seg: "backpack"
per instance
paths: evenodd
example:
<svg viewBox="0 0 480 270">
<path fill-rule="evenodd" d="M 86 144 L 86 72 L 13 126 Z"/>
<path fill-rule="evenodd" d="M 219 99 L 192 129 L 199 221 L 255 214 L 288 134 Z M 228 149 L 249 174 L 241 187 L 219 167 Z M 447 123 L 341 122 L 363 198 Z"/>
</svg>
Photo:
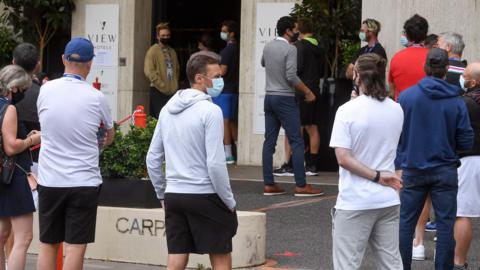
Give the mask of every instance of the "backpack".
<svg viewBox="0 0 480 270">
<path fill-rule="evenodd" d="M 1 128 L 3 124 L 3 120 L 7 110 L 9 104 L 5 104 L 0 110 L 0 184 L 2 184 L 6 185 L 10 184 L 12 179 L 13 173 L 15 169 L 15 160 L 16 160 L 15 156 L 11 157 L 7 155 L 6 154 L 4 150 L 3 139 Z"/>
</svg>

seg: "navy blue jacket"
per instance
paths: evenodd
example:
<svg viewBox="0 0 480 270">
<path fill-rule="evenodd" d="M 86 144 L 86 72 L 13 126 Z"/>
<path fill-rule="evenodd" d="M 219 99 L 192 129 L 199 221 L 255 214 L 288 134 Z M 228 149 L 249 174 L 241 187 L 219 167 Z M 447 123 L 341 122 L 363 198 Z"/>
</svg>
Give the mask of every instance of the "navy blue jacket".
<svg viewBox="0 0 480 270">
<path fill-rule="evenodd" d="M 467 150 L 473 148 L 474 134 L 470 122 L 466 105 L 459 95 L 459 87 L 437 78 L 427 76 L 416 85 L 407 89 L 400 94 L 398 101 L 404 112 L 404 125 L 398 148 L 395 164 L 397 169 L 401 169 L 410 174 L 426 172 L 447 166 L 459 165 L 459 158 L 456 153 L 457 150 Z"/>
</svg>

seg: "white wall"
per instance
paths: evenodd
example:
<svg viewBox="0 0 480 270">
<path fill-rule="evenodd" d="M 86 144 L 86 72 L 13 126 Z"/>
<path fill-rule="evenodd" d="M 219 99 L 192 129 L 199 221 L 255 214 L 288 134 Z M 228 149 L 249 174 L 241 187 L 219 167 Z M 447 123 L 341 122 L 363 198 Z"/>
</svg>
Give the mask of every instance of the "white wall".
<svg viewBox="0 0 480 270">
<path fill-rule="evenodd" d="M 362 19 L 373 18 L 381 22 L 382 28 L 379 36 L 379 40 L 386 49 L 388 58 L 391 59 L 395 52 L 402 48 L 399 41 L 401 32 L 403 31 L 403 25 L 405 21 L 416 13 L 426 18 L 429 23 L 429 33 L 433 33 L 438 34 L 442 32 L 449 31 L 457 32 L 463 36 L 466 45 L 463 57 L 470 62 L 476 61 L 480 61 L 480 46 L 478 46 L 480 39 L 480 0 L 460 0 L 454 1 L 441 0 L 362 0 Z"/>
<path fill-rule="evenodd" d="M 137 105 L 144 105 L 148 113 L 148 96 L 149 84 L 143 72 L 144 56 L 150 45 L 151 37 L 151 17 L 152 0 L 76 0 L 76 9 L 72 16 L 72 36 L 85 36 L 85 6 L 88 4 L 119 4 L 119 58 L 126 58 L 126 66 L 119 66 L 118 77 L 118 93 L 117 110 L 118 120 L 131 113 Z"/>
<path fill-rule="evenodd" d="M 238 164 L 244 165 L 261 165 L 262 157 L 262 151 L 264 136 L 262 135 L 254 134 L 253 129 L 255 98 L 255 53 L 256 23 L 256 11 L 257 3 L 265 2 L 278 3 L 294 3 L 299 1 L 291 0 L 242 0 L 241 5 L 241 30 L 240 73 L 240 90 L 239 113 L 239 126 Z M 283 144 L 283 136 L 278 137 L 276 152 L 274 156 L 274 163 L 277 167 L 283 160 L 284 153 Z"/>
</svg>

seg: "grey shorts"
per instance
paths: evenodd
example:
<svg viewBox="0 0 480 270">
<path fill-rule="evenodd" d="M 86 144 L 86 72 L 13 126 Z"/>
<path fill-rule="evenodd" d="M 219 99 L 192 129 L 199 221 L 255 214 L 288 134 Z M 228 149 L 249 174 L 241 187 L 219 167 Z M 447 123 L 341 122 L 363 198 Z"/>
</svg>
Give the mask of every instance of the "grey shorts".
<svg viewBox="0 0 480 270">
<path fill-rule="evenodd" d="M 383 270 L 402 270 L 403 266 L 399 249 L 399 205 L 390 207 L 368 210 L 344 210 L 332 209 L 333 261 L 335 270 L 355 270 L 360 268 L 367 247 L 369 246 L 376 259 L 376 269 Z"/>
</svg>

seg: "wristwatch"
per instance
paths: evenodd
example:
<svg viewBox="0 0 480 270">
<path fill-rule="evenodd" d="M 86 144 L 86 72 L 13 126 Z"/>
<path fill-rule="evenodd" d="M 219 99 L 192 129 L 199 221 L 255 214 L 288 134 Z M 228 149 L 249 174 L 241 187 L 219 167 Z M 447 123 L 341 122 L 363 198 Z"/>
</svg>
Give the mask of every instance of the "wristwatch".
<svg viewBox="0 0 480 270">
<path fill-rule="evenodd" d="M 374 179 L 372 181 L 376 183 L 378 183 L 380 179 L 380 171 L 376 171 L 376 175 Z"/>
</svg>

